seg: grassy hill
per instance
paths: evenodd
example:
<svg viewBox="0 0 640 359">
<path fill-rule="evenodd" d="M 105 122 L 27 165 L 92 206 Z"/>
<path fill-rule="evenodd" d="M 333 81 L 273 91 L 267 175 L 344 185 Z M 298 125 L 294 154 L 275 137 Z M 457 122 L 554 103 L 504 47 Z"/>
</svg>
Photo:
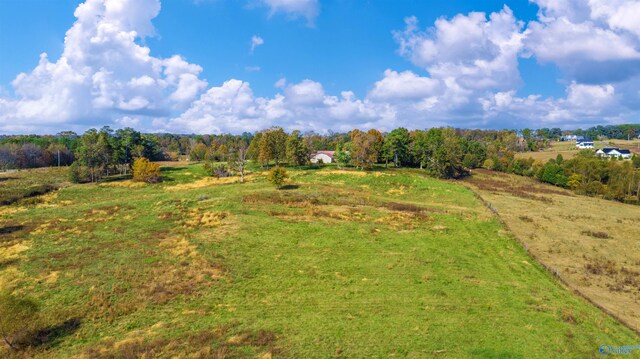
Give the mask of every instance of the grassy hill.
<svg viewBox="0 0 640 359">
<path fill-rule="evenodd" d="M 576 195 L 572 192 L 525 177 L 483 170 L 476 170 L 473 177 L 465 181 L 496 209 L 510 229 L 542 263 L 563 278 L 568 285 L 629 324 L 632 328 L 640 328 L 640 258 L 638 225 L 640 221 L 640 207 L 602 199 Z"/>
<path fill-rule="evenodd" d="M 248 183 L 240 184 L 233 179 L 207 179 L 199 166 L 163 167 L 164 183 L 147 186 L 127 181 L 71 186 L 32 202 L 0 207 L 3 234 L 0 243 L 0 287 L 34 298 L 41 305 L 40 332 L 28 339 L 31 347 L 15 354 L 2 347 L 0 356 L 106 358 L 161 357 L 416 357 L 597 357 L 600 345 L 636 345 L 638 335 L 563 287 L 528 256 L 494 216 L 467 189 L 456 183 L 430 179 L 418 170 L 361 172 L 336 170 L 332 167 L 319 170 L 292 170 L 292 184 L 285 190 L 274 190 L 259 171 L 248 176 Z"/>
</svg>

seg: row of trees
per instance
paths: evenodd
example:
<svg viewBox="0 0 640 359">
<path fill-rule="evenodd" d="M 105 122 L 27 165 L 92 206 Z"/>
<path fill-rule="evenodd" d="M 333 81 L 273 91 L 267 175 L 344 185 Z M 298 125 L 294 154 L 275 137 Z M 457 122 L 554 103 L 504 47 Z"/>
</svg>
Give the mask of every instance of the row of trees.
<svg viewBox="0 0 640 359">
<path fill-rule="evenodd" d="M 71 170 L 71 179 L 78 182 L 90 181 L 95 182 L 105 176 L 116 173 L 127 174 L 132 166 L 134 159 L 139 158 L 146 158 L 152 160 L 161 160 L 165 158 L 158 144 L 152 139 L 130 128 L 114 131 L 106 126 L 99 130 L 91 129 L 85 132 L 79 139 L 74 156 L 76 160 L 73 164 Z"/>
<path fill-rule="evenodd" d="M 640 133 L 640 124 L 625 124 L 623 125 L 595 126 L 585 130 L 579 129 L 575 131 L 570 131 L 572 134 L 584 136 L 593 139 L 627 139 L 636 138 Z"/>
<path fill-rule="evenodd" d="M 483 163 L 485 152 L 483 146 L 478 141 L 458 136 L 455 130 L 450 128 L 436 128 L 425 131 L 409 131 L 404 128 L 398 128 L 385 135 L 374 129 L 367 131 L 353 130 L 345 137 L 341 137 L 336 144 L 334 158 L 340 167 L 351 166 L 361 169 L 369 169 L 375 164 L 383 163 L 387 166 L 402 167 L 416 167 L 423 168 L 436 176 L 444 178 L 457 178 L 468 174 L 467 167 L 476 167 Z M 311 155 L 314 151 L 312 138 L 303 135 L 297 130 L 288 135 L 282 128 L 273 128 L 256 134 L 250 144 L 248 150 L 249 158 L 267 168 L 271 162 L 277 166 L 285 163 L 298 166 L 307 164 Z"/>
<path fill-rule="evenodd" d="M 444 128 L 409 131 L 403 127 L 384 134 L 374 129 L 367 131 L 353 130 L 344 136 L 332 134 L 329 143 L 335 142 L 334 159 L 340 167 L 352 166 L 361 169 L 370 169 L 376 164 L 398 167 L 413 167 L 423 169 L 435 176 L 442 178 L 459 178 L 469 174 L 470 169 L 481 167 L 533 177 L 541 181 L 572 189 L 579 193 L 602 196 L 609 199 L 631 202 L 638 201 L 640 186 L 640 157 L 634 157 L 633 161 L 611 161 L 595 157 L 593 151 L 585 150 L 573 159 L 564 161 L 562 156 L 545 163 L 531 159 L 516 158 L 516 154 L 547 145 L 549 136 L 559 135 L 557 128 L 548 131 L 491 131 Z M 297 131 L 287 134 L 283 129 L 275 127 L 255 134 L 247 149 L 249 158 L 264 167 L 286 164 L 298 166 L 306 164 L 315 150 L 314 143 L 318 143 L 316 135 L 304 135 Z M 208 150 L 216 160 L 233 159 L 235 151 L 219 151 L 228 147 L 212 145 Z"/>
<path fill-rule="evenodd" d="M 74 158 L 73 154 L 68 148 L 61 144 L 51 143 L 44 148 L 32 143 L 27 142 L 22 144 L 13 143 L 0 145 L 0 170 L 7 170 L 17 168 L 32 168 L 52 166 L 68 166 L 73 162 Z"/>
<path fill-rule="evenodd" d="M 503 156 L 499 158 L 490 158 L 486 160 L 484 166 L 489 169 L 513 173 L 535 178 L 543 182 L 574 190 L 577 193 L 630 203 L 640 204 L 640 157 L 634 156 L 631 161 L 627 160 L 612 160 L 594 156 L 593 150 L 582 150 L 574 158 L 566 160 L 559 154 L 556 159 L 552 159 L 545 163 L 530 158 L 526 159 Z"/>
</svg>

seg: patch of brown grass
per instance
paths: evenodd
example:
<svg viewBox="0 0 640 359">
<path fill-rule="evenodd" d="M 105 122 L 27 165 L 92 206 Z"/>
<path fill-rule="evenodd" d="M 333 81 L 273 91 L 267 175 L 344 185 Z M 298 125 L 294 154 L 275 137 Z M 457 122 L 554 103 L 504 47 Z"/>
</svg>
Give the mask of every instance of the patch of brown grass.
<svg viewBox="0 0 640 359">
<path fill-rule="evenodd" d="M 195 189 L 204 188 L 212 186 L 225 185 L 240 183 L 240 177 L 233 176 L 231 177 L 222 177 L 218 178 L 214 177 L 206 177 L 196 181 L 187 183 L 170 186 L 164 188 L 168 191 L 178 191 Z M 252 175 L 245 175 L 245 182 L 250 182 L 256 180 Z"/>
<path fill-rule="evenodd" d="M 227 212 L 223 212 L 203 211 L 198 209 L 194 209 L 188 213 L 185 220 L 183 225 L 186 227 L 193 228 L 203 227 L 208 228 L 213 228 L 222 225 L 224 219 L 227 218 L 228 214 Z"/>
<path fill-rule="evenodd" d="M 494 172 L 480 169 L 474 171 L 475 175 L 465 181 L 481 191 L 497 193 L 507 193 L 516 197 L 538 201 L 550 204 L 554 201 L 553 196 L 561 195 L 564 196 L 574 196 L 569 192 L 551 188 L 547 186 L 533 185 L 522 185 L 510 180 L 512 178 L 505 174 L 498 174 L 494 176 Z"/>
<path fill-rule="evenodd" d="M 169 339 L 159 336 L 156 330 L 138 331 L 129 334 L 126 338 L 119 340 L 108 338 L 84 351 L 79 357 L 85 359 L 124 359 L 155 358 L 164 357 L 214 359 L 246 357 L 250 352 L 257 353 L 264 358 L 270 357 L 272 353 L 279 353 L 276 335 L 272 332 L 264 330 L 233 333 L 231 326 L 223 326 L 209 330 L 202 330 L 182 337 Z"/>
<path fill-rule="evenodd" d="M 100 187 L 122 188 L 134 189 L 143 188 L 147 186 L 147 184 L 143 182 L 136 182 L 132 180 L 123 180 L 121 181 L 114 181 L 102 183 L 99 184 Z"/>
</svg>

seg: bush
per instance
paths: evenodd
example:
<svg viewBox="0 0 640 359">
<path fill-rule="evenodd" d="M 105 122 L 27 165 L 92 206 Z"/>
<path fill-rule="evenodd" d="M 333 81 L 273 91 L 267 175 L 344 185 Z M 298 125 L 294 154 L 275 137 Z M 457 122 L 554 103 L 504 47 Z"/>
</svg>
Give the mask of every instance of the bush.
<svg viewBox="0 0 640 359">
<path fill-rule="evenodd" d="M 159 164 L 151 162 L 147 159 L 142 157 L 135 160 L 133 166 L 133 181 L 152 183 L 156 183 L 161 180 L 160 169 Z"/>
<path fill-rule="evenodd" d="M 69 178 L 70 182 L 75 183 L 80 183 L 80 170 L 79 166 L 77 162 L 73 162 L 71 166 L 69 168 Z"/>
<path fill-rule="evenodd" d="M 0 293 L 0 334 L 7 345 L 13 349 L 18 349 L 15 345 L 16 341 L 22 338 L 35 328 L 38 309 L 36 303 L 28 299 L 20 298 L 7 293 Z"/>
<path fill-rule="evenodd" d="M 278 189 L 282 187 L 284 183 L 289 177 L 289 175 L 286 169 L 278 166 L 271 169 L 267 175 L 267 179 Z"/>
<path fill-rule="evenodd" d="M 493 170 L 495 166 L 495 162 L 491 159 L 486 159 L 483 164 L 483 167 L 486 169 Z"/>
<path fill-rule="evenodd" d="M 69 168 L 69 181 L 72 183 L 82 183 L 89 182 L 90 175 L 88 169 L 84 166 L 81 165 L 77 162 L 73 162 Z"/>
<path fill-rule="evenodd" d="M 227 166 L 223 164 L 215 165 L 215 164 L 211 162 L 206 162 L 203 167 L 207 174 L 216 178 L 229 177 L 231 176 L 231 174 L 228 170 Z"/>
</svg>

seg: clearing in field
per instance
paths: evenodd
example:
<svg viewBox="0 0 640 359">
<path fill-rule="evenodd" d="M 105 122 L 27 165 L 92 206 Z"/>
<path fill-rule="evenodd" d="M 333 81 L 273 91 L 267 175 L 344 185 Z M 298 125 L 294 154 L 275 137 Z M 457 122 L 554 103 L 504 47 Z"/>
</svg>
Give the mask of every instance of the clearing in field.
<svg viewBox="0 0 640 359">
<path fill-rule="evenodd" d="M 625 345 L 638 343 L 638 335 L 561 285 L 526 253 L 494 215 L 470 191 L 457 183 L 435 180 L 416 170 L 360 172 L 334 170 L 291 170 L 292 183 L 283 190 L 274 190 L 257 168 L 248 183 L 208 183 L 200 166 L 163 167 L 164 183 L 149 185 L 77 185 L 62 189 L 44 202 L 16 203 L 2 212 L 0 287 L 34 299 L 41 304 L 39 335 L 24 338 L 24 352 L 0 351 L 0 356 L 52 358 L 149 357 L 376 357 L 594 357 L 602 344 Z M 611 230 L 607 233 L 616 239 L 619 234 Z"/>
</svg>

